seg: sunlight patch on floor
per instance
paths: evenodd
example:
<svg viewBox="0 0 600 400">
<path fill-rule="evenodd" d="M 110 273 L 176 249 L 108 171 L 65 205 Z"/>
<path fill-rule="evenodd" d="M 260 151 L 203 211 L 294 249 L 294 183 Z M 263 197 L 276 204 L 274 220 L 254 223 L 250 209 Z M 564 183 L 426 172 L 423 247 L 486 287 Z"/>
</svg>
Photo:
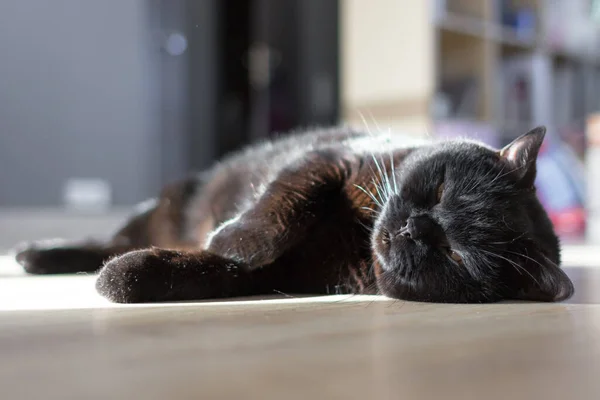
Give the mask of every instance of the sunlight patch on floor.
<svg viewBox="0 0 600 400">
<path fill-rule="evenodd" d="M 156 304 L 133 305 L 122 305 L 112 304 L 97 294 L 94 287 L 95 281 L 95 276 L 91 274 L 86 274 L 66 276 L 28 276 L 24 275 L 20 266 L 9 256 L 0 256 L 0 311 L 66 309 L 79 309 L 129 307 L 156 307 Z M 386 297 L 373 296 L 336 295 L 332 296 L 304 297 L 287 297 L 275 299 L 254 299 L 237 301 L 236 305 L 248 304 L 315 303 L 330 303 L 342 301 L 349 301 L 356 302 L 389 301 Z M 566 246 L 563 250 L 564 267 L 600 267 L 598 256 L 600 252 L 600 248 L 587 246 Z M 160 304 L 161 307 L 176 307 L 197 306 L 213 307 L 223 305 L 232 305 L 227 301 L 202 303 L 178 303 Z"/>
<path fill-rule="evenodd" d="M 200 303 L 179 303 L 141 304 L 124 305 L 111 303 L 97 294 L 94 287 L 95 281 L 95 275 L 87 274 L 64 276 L 24 276 L 19 267 L 10 257 L 0 255 L 0 311 L 70 309 L 80 309 L 130 307 L 136 308 L 153 307 L 184 307 L 189 306 L 200 307 L 214 307 L 231 305 L 231 301 L 216 301 Z M 254 304 L 334 303 L 334 302 L 389 301 L 386 297 L 376 296 L 334 295 L 332 296 L 300 297 L 289 297 L 273 299 L 262 299 L 236 300 L 235 305 Z"/>
</svg>

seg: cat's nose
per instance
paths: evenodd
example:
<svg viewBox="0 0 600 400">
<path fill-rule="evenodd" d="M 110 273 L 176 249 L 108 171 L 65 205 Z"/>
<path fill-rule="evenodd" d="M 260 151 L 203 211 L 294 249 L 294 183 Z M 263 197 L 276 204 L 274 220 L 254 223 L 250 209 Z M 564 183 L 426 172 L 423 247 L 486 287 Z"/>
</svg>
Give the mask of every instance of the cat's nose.
<svg viewBox="0 0 600 400">
<path fill-rule="evenodd" d="M 428 235 L 433 229 L 434 225 L 433 221 L 429 218 L 425 216 L 409 217 L 405 224 L 397 233 L 398 236 L 402 236 L 408 239 L 414 240 L 418 240 L 422 239 Z"/>
<path fill-rule="evenodd" d="M 411 238 L 412 233 L 410 228 L 409 227 L 408 223 L 407 223 L 398 231 L 396 236 L 403 236 L 406 238 Z"/>
</svg>

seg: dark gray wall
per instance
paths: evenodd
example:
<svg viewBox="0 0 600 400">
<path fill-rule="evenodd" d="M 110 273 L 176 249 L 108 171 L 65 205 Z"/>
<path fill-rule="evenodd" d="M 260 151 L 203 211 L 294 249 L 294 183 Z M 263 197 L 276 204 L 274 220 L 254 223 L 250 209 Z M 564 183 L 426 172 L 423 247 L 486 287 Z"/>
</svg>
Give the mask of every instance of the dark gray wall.
<svg viewBox="0 0 600 400">
<path fill-rule="evenodd" d="M 218 19 L 218 4 L 220 0 L 187 0 L 185 9 L 186 21 L 186 30 L 189 41 L 188 58 L 188 77 L 187 86 L 189 98 L 186 105 L 188 128 L 186 155 L 188 159 L 187 168 L 193 170 L 201 170 L 209 167 L 217 156 L 217 116 L 219 111 L 217 105 L 219 88 L 217 82 L 219 78 L 218 71 L 219 46 L 218 35 L 219 28 Z"/>
<path fill-rule="evenodd" d="M 107 179 L 112 185 L 114 203 L 131 204 L 154 192 L 159 185 L 160 169 L 160 106 L 157 74 L 160 52 L 150 25 L 150 2 L 139 0 L 0 0 L 0 206 L 44 206 L 61 204 L 63 183 L 70 177 L 97 178 Z"/>
<path fill-rule="evenodd" d="M 298 0 L 299 36 L 298 62 L 299 68 L 298 108 L 300 112 L 299 118 L 304 124 L 329 125 L 338 122 L 339 108 L 339 0 Z"/>
</svg>

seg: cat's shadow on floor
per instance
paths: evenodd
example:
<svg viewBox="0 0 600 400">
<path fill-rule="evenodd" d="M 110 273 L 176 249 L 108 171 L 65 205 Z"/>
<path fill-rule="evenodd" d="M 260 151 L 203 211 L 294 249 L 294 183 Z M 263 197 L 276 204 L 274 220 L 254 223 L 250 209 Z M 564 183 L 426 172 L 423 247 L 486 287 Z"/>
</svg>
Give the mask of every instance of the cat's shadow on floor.
<svg viewBox="0 0 600 400">
<path fill-rule="evenodd" d="M 575 285 L 575 293 L 571 298 L 558 304 L 568 304 L 572 305 L 581 304 L 600 304 L 600 268 L 573 267 L 569 267 L 564 269 Z M 223 299 L 205 300 L 201 303 L 222 302 L 227 301 L 233 304 L 237 302 L 263 300 L 275 300 L 298 299 L 320 297 L 323 295 L 305 295 L 277 293 L 272 295 L 257 296 L 231 299 Z M 526 304 L 532 302 L 513 300 L 506 300 L 495 304 Z M 345 295 L 350 299 L 354 295 Z M 374 300 L 378 296 L 373 296 Z"/>
<path fill-rule="evenodd" d="M 600 268 L 582 267 L 568 267 L 564 270 L 572 280 L 575 286 L 575 294 L 569 299 L 560 304 L 600 304 Z M 270 300 L 302 299 L 320 297 L 322 295 L 314 294 L 274 293 L 269 295 L 227 299 L 213 299 L 200 301 L 203 303 L 230 302 L 233 304 L 245 301 Z M 23 278 L 28 276 L 23 273 L 21 267 L 13 261 L 4 256 L 0 258 L 0 279 Z M 499 304 L 514 304 L 527 303 L 522 301 L 504 301 Z M 82 275 L 89 276 L 94 274 L 87 274 L 65 275 L 62 276 L 75 276 Z M 354 295 L 347 295 L 347 299 L 351 299 Z"/>
</svg>

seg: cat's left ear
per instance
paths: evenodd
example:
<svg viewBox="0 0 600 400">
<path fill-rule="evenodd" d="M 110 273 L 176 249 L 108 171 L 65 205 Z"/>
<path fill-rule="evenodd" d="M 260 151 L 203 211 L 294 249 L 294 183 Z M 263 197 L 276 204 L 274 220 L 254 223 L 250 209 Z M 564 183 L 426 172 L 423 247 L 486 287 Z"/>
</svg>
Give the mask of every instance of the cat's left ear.
<svg viewBox="0 0 600 400">
<path fill-rule="evenodd" d="M 519 183 L 524 187 L 528 188 L 533 187 L 536 176 L 536 162 L 546 131 L 545 126 L 539 126 L 519 137 L 498 152 L 499 156 L 508 162 L 518 176 Z"/>
</svg>

